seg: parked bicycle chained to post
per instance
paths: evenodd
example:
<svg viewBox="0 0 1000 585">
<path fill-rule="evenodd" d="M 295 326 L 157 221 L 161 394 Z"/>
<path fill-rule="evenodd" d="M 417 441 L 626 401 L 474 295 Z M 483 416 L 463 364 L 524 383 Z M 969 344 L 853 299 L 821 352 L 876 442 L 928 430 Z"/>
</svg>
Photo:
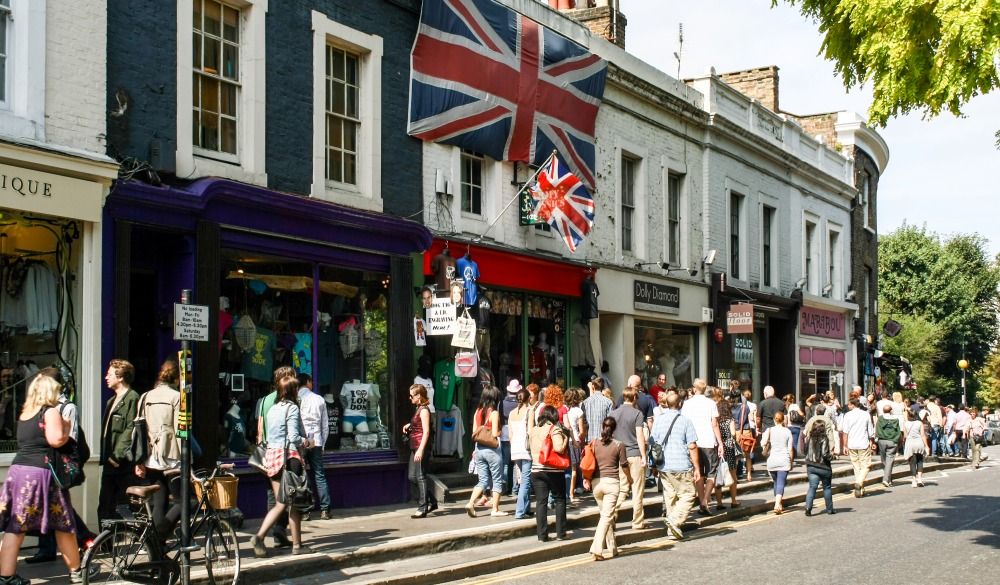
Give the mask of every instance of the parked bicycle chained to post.
<svg viewBox="0 0 1000 585">
<path fill-rule="evenodd" d="M 152 501 L 155 493 L 163 488 L 159 485 L 129 487 L 127 491 L 132 503 L 140 506 L 136 513 L 125 506 L 118 508 L 124 518 L 119 520 L 107 520 L 103 522 L 103 530 L 85 553 L 80 566 L 84 584 L 102 584 L 139 582 L 157 585 L 173 585 L 179 582 L 181 573 L 180 560 L 182 549 L 178 540 L 171 537 L 165 540 L 158 537 L 154 519 Z M 219 516 L 219 511 L 230 509 L 236 505 L 238 479 L 229 472 L 234 465 L 219 462 L 213 470 L 200 470 L 192 473 L 191 481 L 194 487 L 196 509 L 191 513 L 190 528 L 192 544 L 186 551 L 199 554 L 191 557 L 193 563 L 203 562 L 210 582 L 216 585 L 237 584 L 240 574 L 240 554 L 237 534 L 229 522 Z"/>
</svg>

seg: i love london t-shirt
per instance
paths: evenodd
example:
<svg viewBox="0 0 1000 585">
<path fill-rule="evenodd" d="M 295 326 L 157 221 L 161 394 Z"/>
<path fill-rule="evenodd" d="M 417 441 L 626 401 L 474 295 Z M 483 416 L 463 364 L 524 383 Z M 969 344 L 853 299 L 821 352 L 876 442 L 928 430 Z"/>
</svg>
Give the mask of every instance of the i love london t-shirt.
<svg viewBox="0 0 1000 585">
<path fill-rule="evenodd" d="M 257 326 L 254 346 L 247 352 L 243 353 L 242 365 L 241 370 L 244 375 L 254 380 L 272 381 L 273 375 L 273 357 L 275 346 L 275 336 L 272 331 Z"/>
</svg>

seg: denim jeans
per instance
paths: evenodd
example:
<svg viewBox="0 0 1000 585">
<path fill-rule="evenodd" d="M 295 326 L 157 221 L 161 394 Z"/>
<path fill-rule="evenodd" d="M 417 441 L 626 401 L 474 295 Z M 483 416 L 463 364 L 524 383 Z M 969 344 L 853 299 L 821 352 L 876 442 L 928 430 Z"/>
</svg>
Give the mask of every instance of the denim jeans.
<svg viewBox="0 0 1000 585">
<path fill-rule="evenodd" d="M 478 444 L 474 456 L 476 461 L 478 480 L 477 486 L 483 489 L 490 488 L 494 491 L 501 492 L 503 488 L 502 467 L 502 457 L 500 448 L 491 449 Z"/>
<path fill-rule="evenodd" d="M 514 485 L 513 480 L 513 467 L 511 457 L 510 441 L 500 441 L 501 454 L 502 458 L 502 468 L 504 481 L 502 493 L 505 495 L 510 495 Z"/>
<path fill-rule="evenodd" d="M 531 513 L 531 503 L 530 499 L 532 488 L 531 468 L 532 462 L 529 458 L 512 462 L 518 466 L 521 475 L 521 479 L 518 490 L 515 518 L 522 518 Z"/>
<path fill-rule="evenodd" d="M 415 461 L 415 455 L 416 451 L 411 451 L 409 460 L 408 471 L 408 478 L 411 485 L 415 485 L 417 491 L 418 507 L 418 512 L 422 512 L 426 511 L 431 504 L 437 505 L 433 492 L 428 490 L 428 482 L 426 476 L 426 464 L 428 459 L 426 455 L 420 462 Z"/>
<path fill-rule="evenodd" d="M 823 468 L 819 467 L 807 466 L 807 470 L 809 485 L 805 502 L 805 509 L 811 511 L 814 499 L 819 483 L 822 481 L 826 510 L 829 512 L 833 510 L 832 480 L 833 476 L 831 469 Z"/>
<path fill-rule="evenodd" d="M 323 460 L 323 451 L 322 447 L 315 447 L 306 449 L 306 459 L 315 483 L 320 510 L 329 510 L 331 506 L 331 501 Z"/>
<path fill-rule="evenodd" d="M 930 434 L 929 440 L 931 448 L 931 455 L 936 456 L 943 455 L 944 447 L 942 436 L 942 428 L 940 425 L 932 426 L 931 436 Z"/>
</svg>

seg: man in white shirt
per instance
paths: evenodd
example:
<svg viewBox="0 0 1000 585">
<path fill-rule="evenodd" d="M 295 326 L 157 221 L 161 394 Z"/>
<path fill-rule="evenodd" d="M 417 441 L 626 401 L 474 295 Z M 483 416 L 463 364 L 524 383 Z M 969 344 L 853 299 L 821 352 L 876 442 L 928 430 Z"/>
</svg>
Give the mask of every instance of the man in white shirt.
<svg viewBox="0 0 1000 585">
<path fill-rule="evenodd" d="M 332 518 L 330 512 L 331 501 L 323 461 L 323 447 L 326 443 L 329 435 L 328 412 L 325 400 L 312 391 L 313 386 L 312 377 L 308 374 L 301 373 L 297 375 L 300 386 L 299 392 L 300 414 L 305 432 L 305 436 L 309 441 L 311 446 L 305 450 L 306 460 L 314 477 L 318 494 L 321 520 L 328 520 Z M 303 519 L 309 519 L 307 514 Z"/>
<path fill-rule="evenodd" d="M 715 479 L 720 460 L 723 455 L 723 445 L 718 421 L 719 417 L 718 407 L 714 401 L 704 395 L 707 384 L 704 379 L 698 378 L 693 381 L 694 395 L 685 400 L 680 413 L 691 422 L 697 432 L 698 460 L 700 468 L 700 478 L 695 484 L 700 502 L 699 514 L 711 516 L 708 505 L 714 491 Z"/>
<path fill-rule="evenodd" d="M 871 418 L 867 412 L 860 407 L 860 400 L 852 397 L 848 405 L 848 412 L 843 415 L 841 423 L 843 432 L 847 435 L 847 448 L 854 471 L 855 479 L 854 497 L 859 498 L 864 494 L 864 482 L 871 466 L 872 451 L 874 444 L 874 426 Z"/>
</svg>

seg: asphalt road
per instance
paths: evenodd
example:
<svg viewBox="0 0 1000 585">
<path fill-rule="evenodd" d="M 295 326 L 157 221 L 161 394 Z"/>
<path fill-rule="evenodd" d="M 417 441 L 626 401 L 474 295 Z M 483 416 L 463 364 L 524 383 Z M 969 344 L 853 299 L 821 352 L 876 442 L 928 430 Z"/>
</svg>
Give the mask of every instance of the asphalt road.
<svg viewBox="0 0 1000 585">
<path fill-rule="evenodd" d="M 624 548 L 621 556 L 598 563 L 583 554 L 485 577 L 457 582 L 463 584 L 516 583 L 520 585 L 579 585 L 595 583 L 661 583 L 679 580 L 691 584 L 710 583 L 718 585 L 731 583 L 872 584 L 946 583 L 950 585 L 995 583 L 1000 557 L 1000 461 L 989 460 L 977 471 L 969 467 L 926 475 L 924 488 L 912 488 L 908 482 L 899 482 L 890 489 L 871 487 L 861 500 L 847 494 L 835 495 L 836 516 L 821 513 L 807 518 L 800 504 L 781 516 L 767 515 L 691 532 L 683 542 L 660 540 Z M 820 500 L 814 511 L 824 509 Z"/>
</svg>

